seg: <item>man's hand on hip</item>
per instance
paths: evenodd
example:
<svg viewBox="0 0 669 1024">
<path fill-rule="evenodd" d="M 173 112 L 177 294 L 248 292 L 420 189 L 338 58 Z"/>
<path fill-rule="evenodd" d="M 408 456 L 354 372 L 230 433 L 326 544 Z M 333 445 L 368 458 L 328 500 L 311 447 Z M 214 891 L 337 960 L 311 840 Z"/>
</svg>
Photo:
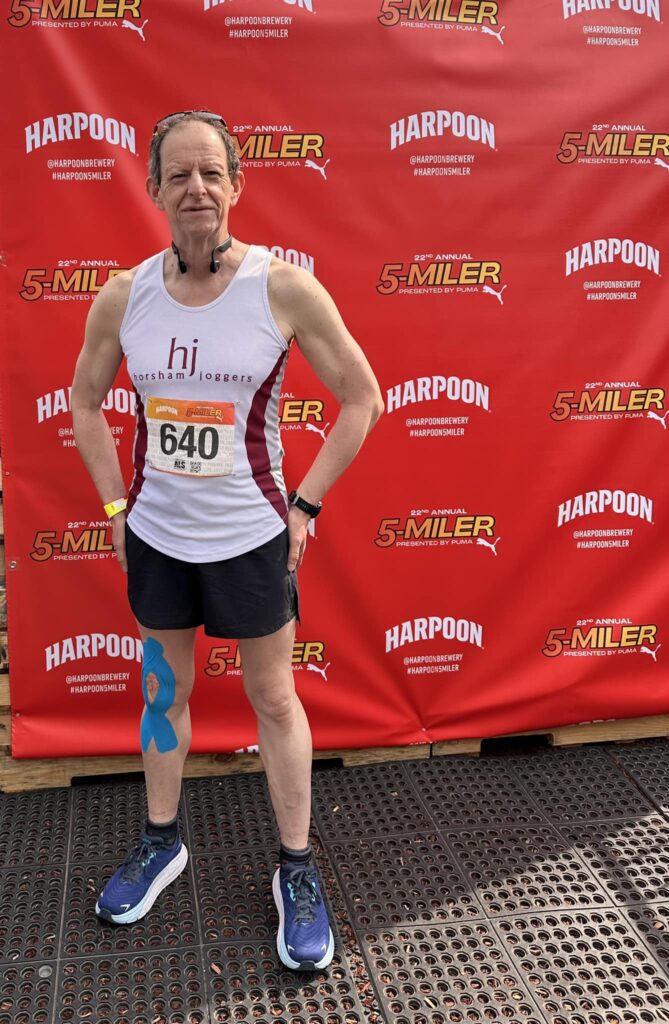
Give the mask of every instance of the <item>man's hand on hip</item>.
<svg viewBox="0 0 669 1024">
<path fill-rule="evenodd" d="M 287 524 L 289 536 L 289 549 L 287 566 L 290 572 L 300 568 L 306 546 L 308 524 L 311 518 L 308 514 L 292 505 L 289 507 Z"/>
<path fill-rule="evenodd" d="M 127 565 L 125 535 L 126 513 L 121 512 L 111 518 L 112 538 L 112 543 L 121 569 L 127 573 Z"/>
</svg>

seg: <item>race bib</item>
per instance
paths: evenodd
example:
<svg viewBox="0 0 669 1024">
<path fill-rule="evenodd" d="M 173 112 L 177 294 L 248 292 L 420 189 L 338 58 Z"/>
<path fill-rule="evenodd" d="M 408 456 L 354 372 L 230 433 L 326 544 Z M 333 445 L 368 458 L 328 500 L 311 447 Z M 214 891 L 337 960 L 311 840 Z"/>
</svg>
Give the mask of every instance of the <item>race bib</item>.
<svg viewBox="0 0 669 1024">
<path fill-rule="evenodd" d="M 149 397 L 145 406 L 148 439 L 147 450 L 147 460 L 152 467 L 160 471 L 182 475 L 206 477 L 230 475 L 234 468 L 234 429 L 235 407 L 233 402 L 202 402 Z"/>
</svg>

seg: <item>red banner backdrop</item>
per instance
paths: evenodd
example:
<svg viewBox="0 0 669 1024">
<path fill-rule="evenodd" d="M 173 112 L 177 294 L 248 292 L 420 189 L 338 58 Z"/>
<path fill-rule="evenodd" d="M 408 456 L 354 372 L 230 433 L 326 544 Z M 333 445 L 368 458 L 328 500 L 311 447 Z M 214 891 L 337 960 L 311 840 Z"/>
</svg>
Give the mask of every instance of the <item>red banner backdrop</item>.
<svg viewBox="0 0 669 1024">
<path fill-rule="evenodd" d="M 662 279 L 668 248 L 669 141 L 666 0 L 347 0 L 5 0 L 2 30 L 14 92 L 3 110 L 4 304 L 3 414 L 13 748 L 16 758 L 139 751 L 141 650 L 99 501 L 74 447 L 68 392 L 90 302 L 107 278 L 169 244 L 166 224 L 145 196 L 146 152 L 153 123 L 166 112 L 205 105 L 224 114 L 237 139 L 248 184 L 231 222 L 233 234 L 310 269 L 327 286 L 378 375 L 387 409 L 358 459 L 327 497 L 301 572 L 303 622 L 294 651 L 295 678 L 319 748 L 416 743 L 667 711 L 667 474 L 667 291 Z M 194 752 L 251 748 L 257 741 L 254 716 L 244 697 L 236 642 L 200 639 L 192 711 Z M 297 484 L 337 417 L 336 405 L 295 350 L 289 362 L 282 408 L 288 486 Z M 107 401 L 108 416 L 128 478 L 134 425 L 132 388 L 122 371 Z"/>
</svg>

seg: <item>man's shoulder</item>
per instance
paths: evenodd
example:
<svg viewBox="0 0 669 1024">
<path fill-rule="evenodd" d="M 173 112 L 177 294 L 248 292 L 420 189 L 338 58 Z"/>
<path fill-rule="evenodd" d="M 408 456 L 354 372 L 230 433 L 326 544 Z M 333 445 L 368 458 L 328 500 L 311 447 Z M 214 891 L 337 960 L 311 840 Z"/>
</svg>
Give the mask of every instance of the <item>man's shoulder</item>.
<svg viewBox="0 0 669 1024">
<path fill-rule="evenodd" d="M 293 307 L 297 303 L 306 301 L 313 291 L 321 288 L 316 278 L 310 272 L 303 268 L 287 262 L 277 257 L 273 256 L 270 262 L 268 281 L 268 287 L 270 296 L 283 306 Z"/>
<path fill-rule="evenodd" d="M 110 276 L 98 294 L 93 305 L 97 313 L 110 316 L 121 321 L 127 307 L 133 282 L 143 264 L 141 263 L 131 268 Z"/>
</svg>

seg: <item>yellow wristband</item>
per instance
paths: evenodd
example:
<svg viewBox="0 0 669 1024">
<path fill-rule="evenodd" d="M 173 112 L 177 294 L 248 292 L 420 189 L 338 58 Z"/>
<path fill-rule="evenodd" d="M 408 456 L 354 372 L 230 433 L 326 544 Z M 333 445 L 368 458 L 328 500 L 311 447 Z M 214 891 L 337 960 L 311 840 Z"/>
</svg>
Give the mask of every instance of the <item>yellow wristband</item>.
<svg viewBox="0 0 669 1024">
<path fill-rule="evenodd" d="M 110 519 L 125 510 L 127 506 L 127 501 L 125 498 L 121 498 L 104 505 L 104 511 L 106 512 Z"/>
</svg>

